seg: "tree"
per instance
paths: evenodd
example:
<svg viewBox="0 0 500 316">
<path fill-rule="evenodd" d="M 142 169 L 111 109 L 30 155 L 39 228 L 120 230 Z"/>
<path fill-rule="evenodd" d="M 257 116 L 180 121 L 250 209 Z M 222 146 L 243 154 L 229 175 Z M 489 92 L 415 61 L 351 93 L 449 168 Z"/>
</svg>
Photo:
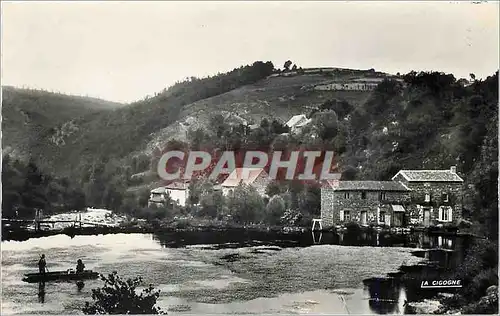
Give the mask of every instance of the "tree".
<svg viewBox="0 0 500 316">
<path fill-rule="evenodd" d="M 358 171 L 357 169 L 351 166 L 348 166 L 342 173 L 342 180 L 345 181 L 351 181 L 356 179 L 356 175 L 357 175 Z"/>
<path fill-rule="evenodd" d="M 222 215 L 224 211 L 224 203 L 225 203 L 223 194 L 219 191 L 214 191 L 213 189 L 203 194 L 200 199 L 200 203 L 202 208 L 201 211 L 201 215 L 206 216 L 213 218 L 217 217 Z"/>
<path fill-rule="evenodd" d="M 292 61 L 288 60 L 284 63 L 284 67 L 286 71 L 290 70 L 290 66 L 292 65 Z"/>
<path fill-rule="evenodd" d="M 267 214 L 266 215 L 268 222 L 272 225 L 276 225 L 280 223 L 280 219 L 283 215 L 285 212 L 285 203 L 284 199 L 280 196 L 278 195 L 274 195 L 269 201 L 266 207 Z"/>
<path fill-rule="evenodd" d="M 337 116 L 335 112 L 330 110 L 330 111 L 319 112 L 315 114 L 312 118 L 312 125 L 316 127 L 319 135 L 323 140 L 332 139 L 337 135 L 338 129 L 338 120 Z"/>
<path fill-rule="evenodd" d="M 147 288 L 142 290 L 140 294 L 137 294 L 136 289 L 143 282 L 140 277 L 133 279 L 122 280 L 115 271 L 107 277 L 101 274 L 101 280 L 105 282 L 103 288 L 92 289 L 92 297 L 94 302 L 91 306 L 89 302 L 86 302 L 85 306 L 82 310 L 84 314 L 167 314 L 158 307 L 155 306 L 161 290 L 155 290 L 151 284 Z"/>
<path fill-rule="evenodd" d="M 233 192 L 228 199 L 228 207 L 237 223 L 251 223 L 260 222 L 262 219 L 262 214 L 265 207 L 262 197 L 259 194 L 252 186 L 242 184 L 236 187 Z"/>
</svg>

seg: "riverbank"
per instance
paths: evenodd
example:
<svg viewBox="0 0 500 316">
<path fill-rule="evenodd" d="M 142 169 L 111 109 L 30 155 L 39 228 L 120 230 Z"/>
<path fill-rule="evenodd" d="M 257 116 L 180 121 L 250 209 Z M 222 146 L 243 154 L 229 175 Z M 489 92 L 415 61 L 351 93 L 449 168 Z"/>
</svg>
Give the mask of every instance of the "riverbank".
<svg viewBox="0 0 500 316">
<path fill-rule="evenodd" d="M 466 232 L 460 232 L 457 228 L 441 227 L 370 227 L 364 227 L 356 225 L 338 226 L 320 230 L 312 230 L 312 227 L 290 226 L 271 226 L 264 224 L 240 224 L 223 221 L 206 220 L 197 218 L 183 218 L 167 221 L 155 221 L 149 222 L 142 220 L 131 220 L 112 226 L 70 226 L 56 229 L 50 228 L 43 230 L 26 229 L 25 227 L 10 227 L 4 226 L 2 230 L 2 240 L 16 240 L 21 241 L 29 239 L 64 234 L 69 236 L 84 235 L 92 235 L 126 233 L 147 233 L 180 232 L 184 231 L 189 232 L 226 231 L 245 230 L 263 233 L 279 233 L 286 234 L 309 233 L 313 232 L 317 234 L 330 233 L 340 234 L 353 233 L 351 234 L 368 233 L 391 234 L 402 234 L 423 233 L 450 237 L 455 236 L 465 236 L 470 235 Z"/>
<path fill-rule="evenodd" d="M 248 226 L 232 226 L 228 227 L 212 226 L 203 226 L 179 228 L 174 226 L 167 226 L 163 227 L 73 227 L 57 230 L 42 230 L 38 231 L 26 230 L 2 230 L 2 241 L 7 241 L 11 240 L 18 241 L 24 241 L 33 238 L 39 238 L 63 234 L 72 237 L 80 235 L 84 236 L 86 235 L 125 234 L 141 233 L 146 234 L 156 234 L 182 232 L 188 232 L 192 233 L 203 232 L 218 232 L 245 231 L 266 234 L 266 233 L 287 235 L 289 234 L 293 235 L 297 234 L 310 233 L 325 237 L 332 234 L 342 234 L 349 233 L 349 230 L 333 231 L 313 231 L 310 229 L 299 227 L 270 227 Z M 413 233 L 412 231 L 406 232 L 398 232 L 387 230 L 379 230 L 378 234 L 388 234 L 392 235 L 409 234 Z M 468 236 L 464 234 L 448 234 L 448 236 Z"/>
</svg>

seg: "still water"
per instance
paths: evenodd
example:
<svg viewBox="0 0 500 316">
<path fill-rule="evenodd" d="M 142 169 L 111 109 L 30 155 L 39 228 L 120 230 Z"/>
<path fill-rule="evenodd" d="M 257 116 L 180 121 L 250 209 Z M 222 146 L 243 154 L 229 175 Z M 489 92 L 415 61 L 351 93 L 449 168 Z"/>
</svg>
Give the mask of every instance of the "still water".
<svg viewBox="0 0 500 316">
<path fill-rule="evenodd" d="M 423 259 L 411 254 L 419 245 L 396 244 L 391 247 L 381 245 L 378 239 L 364 246 L 351 246 L 345 241 L 343 245 L 318 243 L 318 236 L 306 236 L 311 241 L 306 245 L 302 242 L 295 245 L 277 240 L 270 243 L 248 242 L 226 243 L 217 238 L 210 238 L 210 233 L 206 236 L 199 237 L 205 244 L 173 235 L 131 234 L 114 234 L 94 236 L 74 236 L 59 235 L 22 241 L 2 241 L 2 315 L 25 314 L 79 314 L 86 301 L 92 302 L 91 289 L 98 287 L 103 283 L 99 280 L 85 281 L 84 287 L 79 289 L 75 282 L 47 282 L 44 288 L 22 281 L 23 274 L 37 271 L 37 262 L 40 254 L 46 254 L 48 271 L 64 270 L 75 267 L 78 257 L 83 260 L 87 268 L 102 273 L 117 271 L 123 278 L 141 276 L 146 284 L 153 283 L 162 293 L 157 304 L 171 315 L 203 313 L 221 314 L 230 313 L 288 313 L 303 314 L 308 313 L 353 314 L 403 313 L 406 294 L 405 288 L 397 289 L 388 302 L 375 302 L 370 299 L 370 289 L 362 283 L 365 278 L 384 277 L 387 273 L 397 271 L 401 265 L 414 265 Z"/>
</svg>

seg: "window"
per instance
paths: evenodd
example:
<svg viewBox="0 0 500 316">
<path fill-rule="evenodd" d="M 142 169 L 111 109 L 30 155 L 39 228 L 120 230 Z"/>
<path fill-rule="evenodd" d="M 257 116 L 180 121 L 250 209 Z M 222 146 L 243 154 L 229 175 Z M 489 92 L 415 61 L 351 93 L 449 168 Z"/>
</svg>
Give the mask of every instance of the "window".
<svg viewBox="0 0 500 316">
<path fill-rule="evenodd" d="M 450 207 L 440 207 L 438 217 L 439 217 L 439 221 L 447 222 L 451 222 L 452 220 L 452 208 Z"/>
<path fill-rule="evenodd" d="M 350 193 L 349 192 L 345 192 L 344 194 L 344 198 L 347 199 L 351 198 L 350 197 Z"/>
<path fill-rule="evenodd" d="M 425 202 L 430 202 L 430 195 L 431 194 L 427 193 L 425 195 Z"/>
<path fill-rule="evenodd" d="M 361 199 L 366 199 L 366 192 L 362 191 L 364 192 L 361 192 Z"/>
<path fill-rule="evenodd" d="M 351 217 L 350 216 L 350 211 L 344 211 L 344 221 L 350 221 Z"/>
<path fill-rule="evenodd" d="M 381 211 L 379 214 L 379 221 L 380 223 L 384 223 L 385 221 L 385 211 Z"/>
<path fill-rule="evenodd" d="M 449 202 L 449 198 L 448 194 L 444 193 L 446 194 L 443 194 L 443 202 Z"/>
<path fill-rule="evenodd" d="M 379 200 L 382 201 L 386 199 L 386 193 L 384 192 L 380 192 L 379 195 Z"/>
</svg>

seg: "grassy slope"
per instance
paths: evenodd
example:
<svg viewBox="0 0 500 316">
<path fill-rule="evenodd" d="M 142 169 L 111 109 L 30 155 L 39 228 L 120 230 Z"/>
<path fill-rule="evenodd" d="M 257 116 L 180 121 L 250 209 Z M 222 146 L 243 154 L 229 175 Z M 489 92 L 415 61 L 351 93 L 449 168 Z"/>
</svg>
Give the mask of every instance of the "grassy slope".
<svg viewBox="0 0 500 316">
<path fill-rule="evenodd" d="M 170 139 L 183 139 L 188 128 L 210 128 L 208 124 L 211 116 L 217 113 L 241 117 L 250 123 L 260 123 L 261 118 L 277 119 L 285 123 L 293 115 L 305 113 L 309 113 L 310 109 L 319 105 L 329 99 L 341 99 L 346 100 L 355 105 L 362 105 L 371 93 L 367 92 L 333 91 L 313 91 L 312 86 L 330 80 L 322 75 L 301 75 L 293 77 L 283 77 L 269 78 L 252 85 L 248 85 L 217 96 L 195 102 L 183 107 L 179 115 L 179 121 L 183 124 L 173 124 L 155 133 L 146 150 L 148 154 L 155 145 L 160 147 Z"/>
<path fill-rule="evenodd" d="M 81 116 L 103 112 L 124 106 L 123 104 L 92 98 L 77 96 L 73 96 L 38 90 L 21 89 L 8 86 L 3 86 L 2 91 L 2 137 L 3 149 L 8 151 L 11 150 L 21 156 L 26 157 L 32 153 L 32 149 L 40 146 L 44 147 L 46 142 L 50 140 L 49 134 L 57 134 L 57 130 L 61 128 L 64 124 Z"/>
<path fill-rule="evenodd" d="M 106 157 L 124 158 L 135 152 L 146 151 L 154 145 L 160 145 L 172 137 L 177 139 L 185 133 L 185 128 L 179 128 L 178 122 L 190 121 L 192 126 L 206 126 L 210 116 L 216 113 L 234 113 L 247 120 L 258 122 L 264 117 L 280 119 L 285 122 L 292 115 L 309 112 L 308 106 L 315 106 L 330 98 L 346 99 L 356 104 L 362 104 L 369 94 L 365 92 L 336 92 L 314 91 L 303 88 L 333 79 L 319 75 L 300 75 L 293 77 L 285 77 L 269 78 L 252 85 L 247 85 L 213 97 L 192 102 L 194 96 L 187 94 L 165 94 L 123 107 L 115 107 L 109 111 L 98 111 L 91 99 L 79 98 L 42 93 L 36 96 L 22 93 L 4 93 L 4 144 L 37 159 L 43 167 L 53 172 L 71 175 L 84 163 L 88 164 Z M 30 112 L 31 119 L 27 121 L 18 109 Z M 71 120 L 71 124 L 62 125 Z M 42 110 L 40 104 L 44 105 Z"/>
</svg>

